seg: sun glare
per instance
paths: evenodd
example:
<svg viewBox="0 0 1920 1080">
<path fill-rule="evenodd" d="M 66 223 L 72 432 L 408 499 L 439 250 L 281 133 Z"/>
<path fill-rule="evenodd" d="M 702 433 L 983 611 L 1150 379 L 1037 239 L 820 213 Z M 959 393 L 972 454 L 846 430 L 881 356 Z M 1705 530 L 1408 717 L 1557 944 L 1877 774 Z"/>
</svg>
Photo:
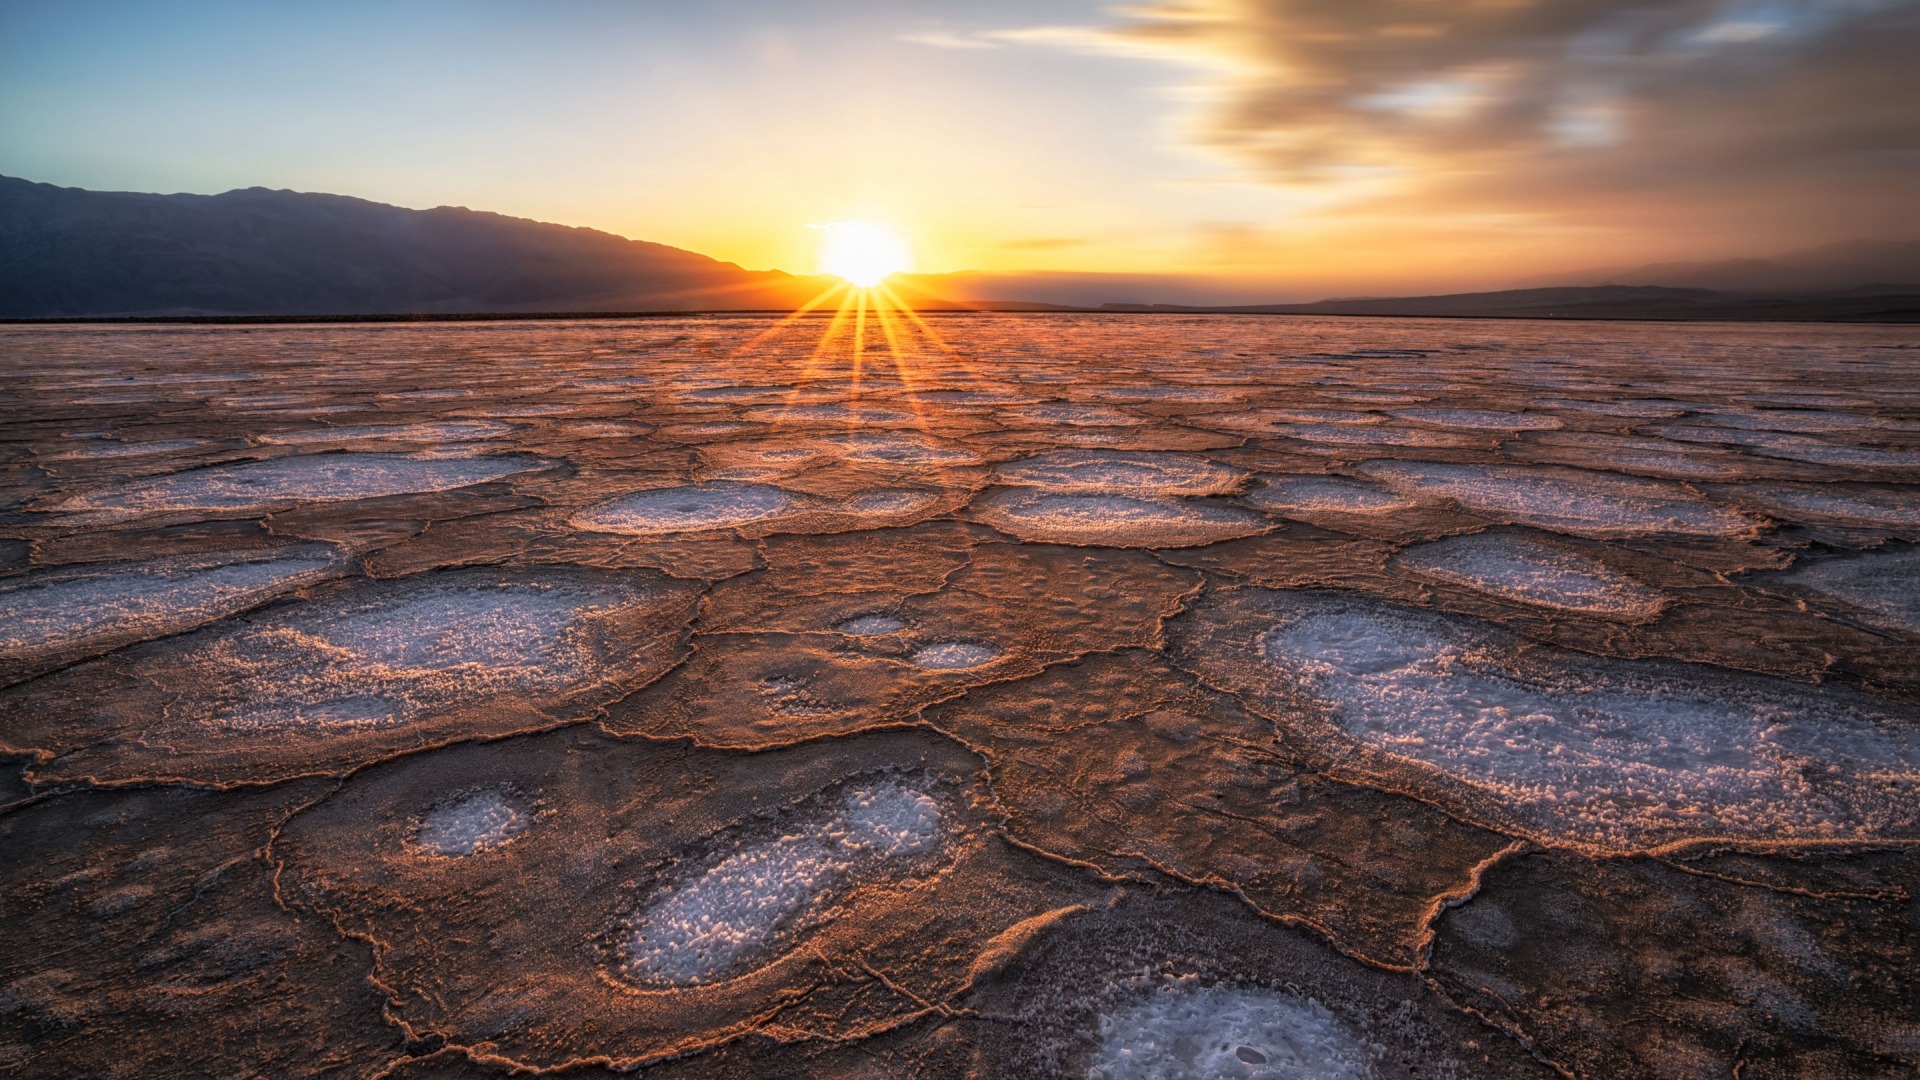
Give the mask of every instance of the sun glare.
<svg viewBox="0 0 1920 1080">
<path fill-rule="evenodd" d="M 911 259 L 906 242 L 894 231 L 883 225 L 868 221 L 847 221 L 823 225 L 818 269 L 860 288 L 874 288 L 893 275 L 910 269 Z"/>
</svg>

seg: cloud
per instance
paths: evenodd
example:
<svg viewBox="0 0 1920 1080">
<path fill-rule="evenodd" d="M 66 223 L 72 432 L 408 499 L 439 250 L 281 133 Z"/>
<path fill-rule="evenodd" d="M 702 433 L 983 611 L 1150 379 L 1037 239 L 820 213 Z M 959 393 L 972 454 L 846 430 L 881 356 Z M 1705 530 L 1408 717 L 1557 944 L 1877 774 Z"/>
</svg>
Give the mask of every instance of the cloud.
<svg viewBox="0 0 1920 1080">
<path fill-rule="evenodd" d="M 975 49 L 990 49 L 1000 47 L 997 42 L 982 37 L 957 34 L 951 31 L 938 29 L 921 32 L 898 35 L 898 41 L 938 48 L 962 50 Z"/>
<path fill-rule="evenodd" d="M 1244 166 L 1270 185 L 1344 193 L 1369 212 L 1501 213 L 1524 219 L 1658 229 L 1678 220 L 1720 229 L 1859 230 L 1875 220 L 1920 220 L 1914 175 L 1920 160 L 1920 2 L 1912 0 L 1318 0 L 1172 0 L 1126 10 L 1110 25 L 997 32 L 998 41 L 1138 57 L 1205 71 L 1186 137 Z"/>
</svg>

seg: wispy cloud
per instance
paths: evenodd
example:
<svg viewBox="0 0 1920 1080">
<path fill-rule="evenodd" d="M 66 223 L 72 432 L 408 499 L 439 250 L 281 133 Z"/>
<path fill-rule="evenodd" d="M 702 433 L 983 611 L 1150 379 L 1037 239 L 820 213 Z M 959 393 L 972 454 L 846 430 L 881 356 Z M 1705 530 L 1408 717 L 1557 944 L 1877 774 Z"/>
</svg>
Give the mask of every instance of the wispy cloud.
<svg viewBox="0 0 1920 1080">
<path fill-rule="evenodd" d="M 904 42 L 937 48 L 963 50 L 990 49 L 1000 47 L 998 42 L 979 36 L 964 35 L 947 30 L 931 30 L 899 35 L 897 39 Z"/>
</svg>

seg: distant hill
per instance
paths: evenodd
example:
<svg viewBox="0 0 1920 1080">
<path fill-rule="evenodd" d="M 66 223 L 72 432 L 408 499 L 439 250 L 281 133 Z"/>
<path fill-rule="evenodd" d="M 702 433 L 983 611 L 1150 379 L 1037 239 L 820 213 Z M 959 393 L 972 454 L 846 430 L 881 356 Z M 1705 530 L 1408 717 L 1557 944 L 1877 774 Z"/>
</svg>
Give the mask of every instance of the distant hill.
<svg viewBox="0 0 1920 1080">
<path fill-rule="evenodd" d="M 1862 288 L 1833 293 L 1802 295 L 1737 294 L 1694 288 L 1607 285 L 1541 288 L 1413 297 L 1330 300 L 1306 304 L 1216 306 L 1105 304 L 1103 310 L 1134 311 L 1419 317 L 1806 321 L 1920 322 L 1920 288 Z"/>
<path fill-rule="evenodd" d="M 754 272 L 687 251 L 598 232 L 452 207 L 414 210 L 341 196 L 252 188 L 212 196 L 96 192 L 0 177 L 0 317 L 518 312 L 523 311 L 789 309 L 818 292 L 822 283 L 777 272 Z"/>
<path fill-rule="evenodd" d="M 1884 291 L 1920 292 L 1920 242 L 1852 240 L 1761 258 L 1651 264 L 1635 268 L 1591 271 L 1552 284 L 1585 284 L 1590 283 L 1708 289 L 1733 293 L 1808 294 L 1853 291 L 1876 285 Z"/>
</svg>

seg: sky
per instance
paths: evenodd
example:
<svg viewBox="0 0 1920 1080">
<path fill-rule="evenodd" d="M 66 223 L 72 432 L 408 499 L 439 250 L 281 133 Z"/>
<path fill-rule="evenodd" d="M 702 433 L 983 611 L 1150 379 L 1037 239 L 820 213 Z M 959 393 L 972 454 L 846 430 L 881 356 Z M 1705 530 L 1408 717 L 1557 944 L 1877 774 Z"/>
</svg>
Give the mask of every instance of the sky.
<svg viewBox="0 0 1920 1080">
<path fill-rule="evenodd" d="M 326 4 L 0 0 L 0 174 L 89 189 L 210 192 L 253 186 L 334 192 L 412 207 L 461 205 L 669 243 L 754 268 L 813 272 L 823 223 L 881 221 L 908 239 L 917 270 L 1123 274 L 1188 281 L 1222 299 L 1280 299 L 1503 286 L 1650 262 L 1759 255 L 1854 238 L 1920 239 L 1920 0 L 1169 0 L 1124 6 L 1075 0 L 545 0 L 330 0 Z"/>
</svg>

